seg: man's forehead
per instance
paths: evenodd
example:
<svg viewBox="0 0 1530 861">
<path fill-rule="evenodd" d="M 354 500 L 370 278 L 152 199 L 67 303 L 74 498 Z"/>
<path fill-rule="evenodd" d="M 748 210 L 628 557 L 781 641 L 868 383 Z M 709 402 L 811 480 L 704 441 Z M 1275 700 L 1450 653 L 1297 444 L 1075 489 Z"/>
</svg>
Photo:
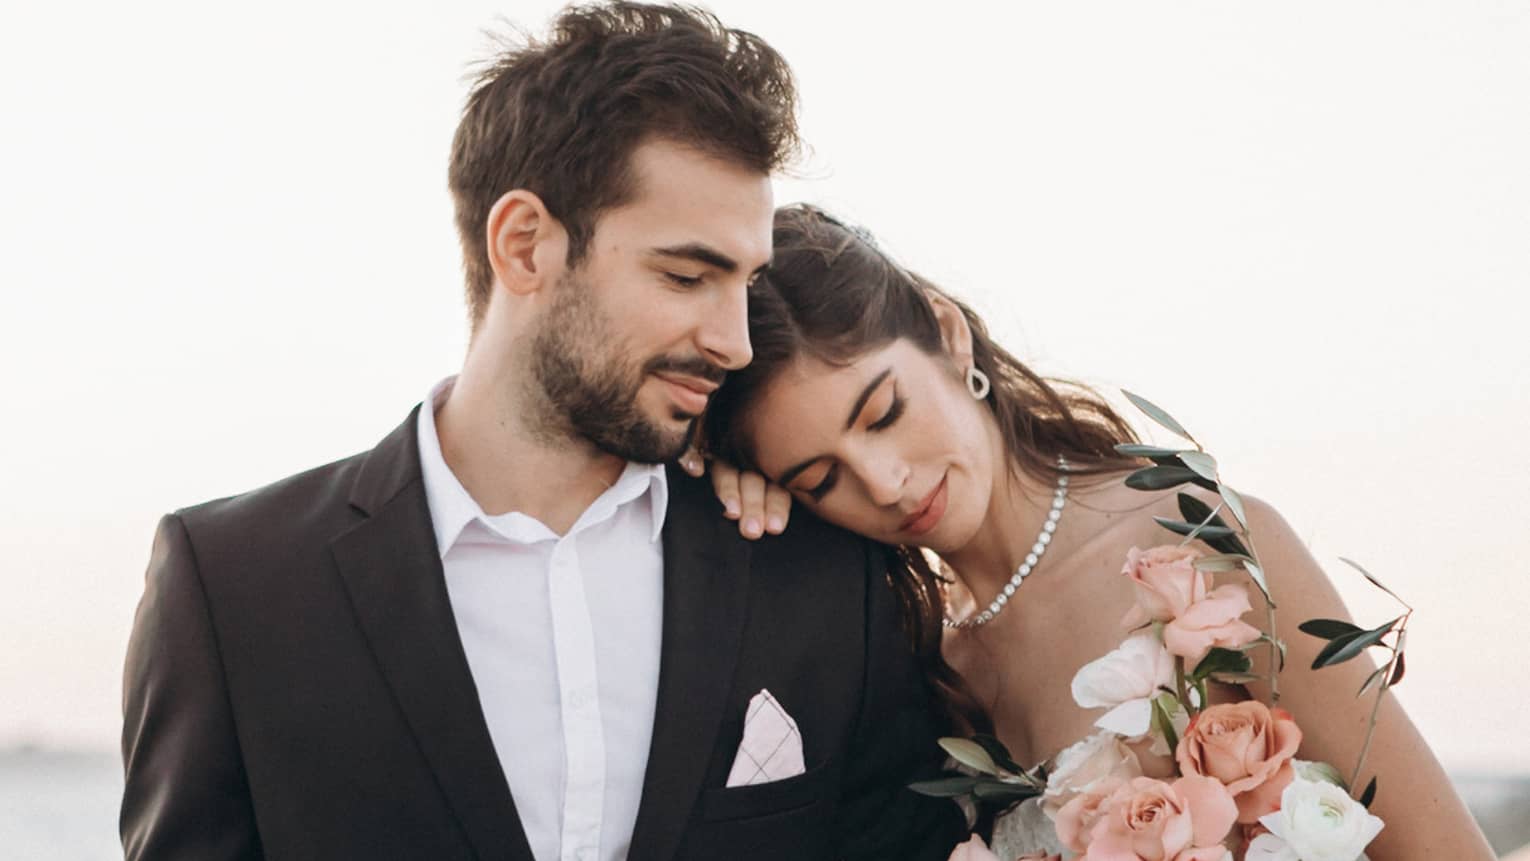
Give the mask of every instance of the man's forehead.
<svg viewBox="0 0 1530 861">
<path fill-rule="evenodd" d="M 660 141 L 642 145 L 633 155 L 633 192 L 626 204 L 610 214 L 643 228 L 649 249 L 701 246 L 728 256 L 747 272 L 769 261 L 774 203 L 770 175 L 689 147 Z"/>
</svg>

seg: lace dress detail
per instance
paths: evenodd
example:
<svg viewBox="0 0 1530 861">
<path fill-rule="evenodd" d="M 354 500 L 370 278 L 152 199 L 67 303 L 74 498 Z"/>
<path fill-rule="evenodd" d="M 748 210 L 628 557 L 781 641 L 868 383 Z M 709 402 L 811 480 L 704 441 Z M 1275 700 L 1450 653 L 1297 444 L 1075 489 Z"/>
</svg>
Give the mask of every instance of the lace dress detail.
<svg viewBox="0 0 1530 861">
<path fill-rule="evenodd" d="M 1033 852 L 1060 853 L 1063 849 L 1056 836 L 1054 824 L 1042 809 L 1039 798 L 1030 798 L 995 819 L 991 847 L 1000 858 L 1009 861 L 1020 855 Z"/>
</svg>

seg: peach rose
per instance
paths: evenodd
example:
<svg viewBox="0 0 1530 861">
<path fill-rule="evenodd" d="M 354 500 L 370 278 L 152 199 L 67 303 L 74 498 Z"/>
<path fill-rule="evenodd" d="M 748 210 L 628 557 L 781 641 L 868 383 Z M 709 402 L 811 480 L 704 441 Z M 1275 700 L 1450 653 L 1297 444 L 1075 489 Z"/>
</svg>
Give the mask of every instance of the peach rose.
<svg viewBox="0 0 1530 861">
<path fill-rule="evenodd" d="M 1071 852 L 1082 853 L 1087 850 L 1091 837 L 1091 831 L 1107 810 L 1107 803 L 1116 790 L 1126 783 L 1125 779 L 1108 777 L 1093 783 L 1086 789 L 1075 794 L 1056 814 L 1054 824 L 1059 841 Z"/>
<path fill-rule="evenodd" d="M 1105 803 L 1105 812 L 1092 827 L 1085 859 L 1121 861 L 1203 861 L 1220 859 L 1226 851 L 1222 845 L 1237 817 L 1237 808 L 1225 787 L 1213 779 L 1190 774 L 1171 783 L 1147 778 L 1136 778 L 1120 786 Z"/>
<path fill-rule="evenodd" d="M 1137 777 L 1143 773 L 1136 754 L 1116 735 L 1110 732 L 1099 732 L 1071 746 L 1058 754 L 1042 798 L 1042 808 L 1053 819 L 1067 803 L 1080 794 L 1107 780 Z"/>
<path fill-rule="evenodd" d="M 1237 648 L 1253 642 L 1261 636 L 1260 630 L 1242 621 L 1240 617 L 1251 609 L 1246 587 L 1236 584 L 1228 584 L 1213 589 L 1202 598 L 1191 603 L 1164 626 L 1163 633 L 1164 646 L 1170 654 L 1184 658 L 1188 667 L 1192 668 L 1201 661 L 1212 647 Z"/>
<path fill-rule="evenodd" d="M 1164 545 L 1143 551 L 1135 546 L 1129 549 L 1122 573 L 1131 580 L 1135 589 L 1137 604 L 1123 617 L 1122 624 L 1128 628 L 1137 628 L 1152 621 L 1167 622 L 1182 614 L 1191 604 L 1204 598 L 1208 589 L 1207 575 L 1195 569 L 1193 562 L 1203 554 L 1190 547 Z"/>
<path fill-rule="evenodd" d="M 1281 793 L 1294 777 L 1292 761 L 1302 737 L 1301 731 L 1289 713 L 1281 709 L 1272 709 L 1257 701 L 1211 705 L 1194 718 L 1181 739 L 1176 751 L 1176 758 L 1183 773 L 1211 777 L 1225 785 L 1237 804 L 1239 823 L 1249 824 L 1279 807 Z"/>
<path fill-rule="evenodd" d="M 1000 861 L 997 855 L 990 850 L 979 835 L 974 834 L 965 842 L 957 846 L 949 857 L 947 861 Z"/>
</svg>

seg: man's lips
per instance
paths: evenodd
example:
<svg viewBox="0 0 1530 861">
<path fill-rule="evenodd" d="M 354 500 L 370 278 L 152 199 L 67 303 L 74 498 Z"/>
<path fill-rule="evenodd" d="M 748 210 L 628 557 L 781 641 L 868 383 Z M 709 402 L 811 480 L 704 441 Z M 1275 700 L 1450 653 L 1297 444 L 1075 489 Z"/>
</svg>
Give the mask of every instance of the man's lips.
<svg viewBox="0 0 1530 861">
<path fill-rule="evenodd" d="M 692 376 L 665 372 L 656 372 L 655 376 L 665 383 L 673 400 L 686 412 L 699 415 L 706 407 L 709 397 L 718 387 L 717 383 Z"/>
<path fill-rule="evenodd" d="M 936 525 L 944 514 L 946 503 L 947 476 L 943 475 L 940 481 L 921 502 L 919 508 L 901 525 L 900 530 L 918 535 L 928 531 Z"/>
</svg>

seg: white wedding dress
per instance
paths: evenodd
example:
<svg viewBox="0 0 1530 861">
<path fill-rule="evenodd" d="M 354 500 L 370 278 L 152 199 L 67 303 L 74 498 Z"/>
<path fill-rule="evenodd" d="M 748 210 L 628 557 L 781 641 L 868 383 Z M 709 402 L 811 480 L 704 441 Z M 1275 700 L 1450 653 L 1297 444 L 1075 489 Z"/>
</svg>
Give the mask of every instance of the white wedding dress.
<svg viewBox="0 0 1530 861">
<path fill-rule="evenodd" d="M 995 819 L 991 848 L 1003 861 L 1010 861 L 1019 855 L 1036 852 L 1059 853 L 1064 851 L 1057 839 L 1053 822 L 1043 811 L 1038 797 L 1024 800 L 1018 806 Z"/>
</svg>

